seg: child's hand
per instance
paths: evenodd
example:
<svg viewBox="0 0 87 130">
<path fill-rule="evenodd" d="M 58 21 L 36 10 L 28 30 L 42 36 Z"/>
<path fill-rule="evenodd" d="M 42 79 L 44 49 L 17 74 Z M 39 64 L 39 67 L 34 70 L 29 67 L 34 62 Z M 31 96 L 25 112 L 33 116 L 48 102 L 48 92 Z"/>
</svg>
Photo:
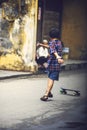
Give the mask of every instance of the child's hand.
<svg viewBox="0 0 87 130">
<path fill-rule="evenodd" d="M 62 59 L 58 59 L 58 63 L 63 64 L 64 62 L 64 60 Z"/>
<path fill-rule="evenodd" d="M 36 45 L 37 47 L 40 46 L 40 43 L 37 43 Z"/>
</svg>

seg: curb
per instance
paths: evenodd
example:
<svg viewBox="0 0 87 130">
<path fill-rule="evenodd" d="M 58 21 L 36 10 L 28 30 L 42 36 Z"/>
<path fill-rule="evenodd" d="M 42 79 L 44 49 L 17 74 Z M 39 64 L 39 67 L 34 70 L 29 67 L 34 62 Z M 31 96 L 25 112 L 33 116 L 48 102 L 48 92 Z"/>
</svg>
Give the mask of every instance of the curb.
<svg viewBox="0 0 87 130">
<path fill-rule="evenodd" d="M 78 64 L 75 63 L 71 64 L 63 65 L 61 68 L 62 71 L 67 71 L 79 69 L 87 69 L 87 63 L 76 63 Z"/>
<path fill-rule="evenodd" d="M 26 73 L 23 72 L 23 75 L 22 73 L 20 74 L 14 74 L 14 71 L 13 73 L 9 75 L 10 74 L 0 77 L 0 80 L 10 79 L 19 78 L 29 77 L 29 76 L 33 78 L 35 76 L 40 77 L 42 75 L 46 75 L 48 74 L 44 71 L 46 70 L 39 70 L 38 72 L 34 73 L 28 73 L 24 72 Z M 75 70 L 86 69 L 87 71 L 87 63 L 74 63 L 70 64 L 65 64 L 61 66 L 61 70 L 62 72 L 65 71 L 63 72 Z M 2 73 L 3 73 L 3 72 L 2 71 Z M 7 73 L 8 73 L 8 72 L 7 71 Z"/>
</svg>

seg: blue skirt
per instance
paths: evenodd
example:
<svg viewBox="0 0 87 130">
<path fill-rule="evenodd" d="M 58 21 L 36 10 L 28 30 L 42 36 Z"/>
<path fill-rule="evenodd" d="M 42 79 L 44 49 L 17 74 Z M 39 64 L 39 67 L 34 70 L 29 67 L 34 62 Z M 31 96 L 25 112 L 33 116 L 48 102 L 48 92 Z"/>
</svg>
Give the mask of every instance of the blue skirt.
<svg viewBox="0 0 87 130">
<path fill-rule="evenodd" d="M 57 80 L 58 82 L 59 78 L 59 71 L 49 71 L 48 74 L 48 78 L 52 79 L 53 80 Z"/>
</svg>

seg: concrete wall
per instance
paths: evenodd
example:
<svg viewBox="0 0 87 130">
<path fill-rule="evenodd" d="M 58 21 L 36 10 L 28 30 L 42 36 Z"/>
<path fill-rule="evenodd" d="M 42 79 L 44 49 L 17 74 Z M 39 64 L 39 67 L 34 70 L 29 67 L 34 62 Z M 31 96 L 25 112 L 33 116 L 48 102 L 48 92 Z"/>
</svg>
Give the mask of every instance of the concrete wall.
<svg viewBox="0 0 87 130">
<path fill-rule="evenodd" d="M 65 46 L 70 48 L 69 58 L 74 59 L 87 59 L 87 1 L 85 0 L 63 0 L 63 8 L 62 25 L 62 37 L 61 35 L 62 40 L 65 44 Z"/>
</svg>

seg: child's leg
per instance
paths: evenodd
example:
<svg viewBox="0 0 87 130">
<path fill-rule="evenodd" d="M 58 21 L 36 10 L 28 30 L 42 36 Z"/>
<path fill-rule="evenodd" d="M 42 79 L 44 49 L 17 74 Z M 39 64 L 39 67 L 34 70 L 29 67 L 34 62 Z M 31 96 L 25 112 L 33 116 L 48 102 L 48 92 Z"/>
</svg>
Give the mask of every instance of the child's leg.
<svg viewBox="0 0 87 130">
<path fill-rule="evenodd" d="M 44 64 L 43 62 L 43 65 L 46 69 L 48 67 L 48 63 L 46 61 Z"/>
<path fill-rule="evenodd" d="M 44 96 L 40 98 L 42 101 L 46 101 L 48 98 L 49 97 L 53 97 L 53 95 L 51 93 L 52 87 L 53 89 L 54 80 L 53 80 L 49 78 L 48 79 L 47 88 Z"/>
<path fill-rule="evenodd" d="M 49 78 L 48 79 L 47 87 L 45 95 L 49 96 L 48 95 L 50 91 L 51 93 L 52 87 L 53 89 L 54 80 L 53 80 Z"/>
</svg>

